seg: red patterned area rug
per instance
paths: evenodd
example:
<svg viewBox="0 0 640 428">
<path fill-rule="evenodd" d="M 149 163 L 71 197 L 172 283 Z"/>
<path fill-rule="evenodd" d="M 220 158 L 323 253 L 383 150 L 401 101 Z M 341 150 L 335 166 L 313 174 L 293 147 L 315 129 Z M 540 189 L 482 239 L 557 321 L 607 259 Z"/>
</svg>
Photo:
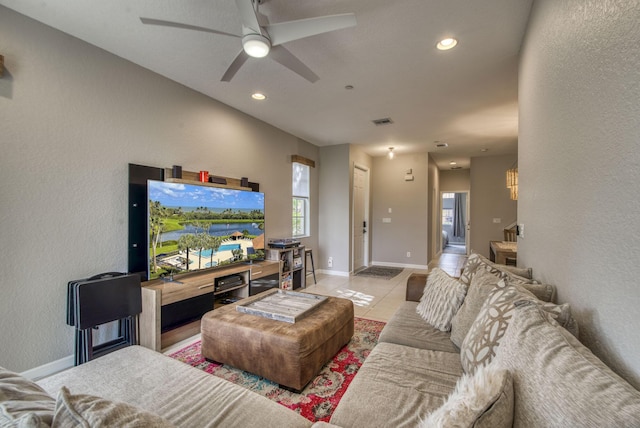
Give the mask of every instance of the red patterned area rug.
<svg viewBox="0 0 640 428">
<path fill-rule="evenodd" d="M 313 422 L 320 421 L 328 422 L 333 412 L 353 378 L 377 342 L 380 332 L 386 323 L 360 318 L 355 318 L 354 335 L 350 342 L 337 353 L 332 360 L 323 367 L 317 377 L 309 383 L 301 393 L 295 393 L 281 388 L 277 384 L 256 375 L 236 369 L 230 366 L 207 362 L 201 355 L 201 345 L 200 341 L 186 347 L 170 355 L 172 357 L 204 371 L 227 380 L 251 390 L 297 412 Z"/>
</svg>

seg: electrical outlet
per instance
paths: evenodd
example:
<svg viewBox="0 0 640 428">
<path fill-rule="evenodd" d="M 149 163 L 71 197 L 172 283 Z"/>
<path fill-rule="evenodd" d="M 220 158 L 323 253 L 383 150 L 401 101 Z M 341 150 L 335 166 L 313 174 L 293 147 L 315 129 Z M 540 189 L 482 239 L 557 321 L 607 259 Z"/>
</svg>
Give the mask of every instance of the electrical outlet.
<svg viewBox="0 0 640 428">
<path fill-rule="evenodd" d="M 382 222 L 385 223 L 391 223 L 391 218 L 382 218 Z"/>
<path fill-rule="evenodd" d="M 411 257 L 411 252 L 408 251 L 406 254 L 406 257 L 409 258 Z"/>
<path fill-rule="evenodd" d="M 493 223 L 497 224 L 501 223 L 501 218 L 493 218 Z"/>
<path fill-rule="evenodd" d="M 330 257 L 328 259 L 328 267 L 332 268 L 331 267 L 333 266 L 333 259 L 334 258 Z"/>
</svg>

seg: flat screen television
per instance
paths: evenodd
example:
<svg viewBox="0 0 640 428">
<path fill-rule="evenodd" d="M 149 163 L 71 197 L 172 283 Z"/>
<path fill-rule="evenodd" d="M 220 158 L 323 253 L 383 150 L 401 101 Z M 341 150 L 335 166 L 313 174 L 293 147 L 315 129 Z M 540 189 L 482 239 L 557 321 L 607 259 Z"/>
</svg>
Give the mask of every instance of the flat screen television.
<svg viewBox="0 0 640 428">
<path fill-rule="evenodd" d="M 232 264 L 264 259 L 265 206 L 264 193 L 199 185 L 148 180 L 147 184 L 148 196 L 147 221 L 148 235 L 148 279 L 171 276 L 203 269 L 211 269 Z"/>
</svg>

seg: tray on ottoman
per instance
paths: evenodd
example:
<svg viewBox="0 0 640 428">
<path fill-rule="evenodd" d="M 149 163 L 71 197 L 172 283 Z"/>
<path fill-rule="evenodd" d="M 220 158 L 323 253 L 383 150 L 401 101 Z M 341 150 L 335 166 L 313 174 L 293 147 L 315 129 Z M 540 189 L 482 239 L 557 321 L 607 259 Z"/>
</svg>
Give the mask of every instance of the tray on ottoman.
<svg viewBox="0 0 640 428">
<path fill-rule="evenodd" d="M 260 316 L 270 319 L 293 323 L 305 316 L 308 312 L 325 301 L 328 297 L 284 290 L 272 290 L 272 291 L 260 298 L 247 303 L 239 303 L 235 310 L 243 313 Z"/>
</svg>

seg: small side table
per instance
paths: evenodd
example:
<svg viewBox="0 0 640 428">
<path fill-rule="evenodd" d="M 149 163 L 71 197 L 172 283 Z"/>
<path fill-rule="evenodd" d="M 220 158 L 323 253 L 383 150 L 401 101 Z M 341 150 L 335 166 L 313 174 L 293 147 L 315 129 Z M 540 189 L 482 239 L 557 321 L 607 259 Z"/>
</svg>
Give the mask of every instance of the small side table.
<svg viewBox="0 0 640 428">
<path fill-rule="evenodd" d="M 517 259 L 517 242 L 499 241 L 490 241 L 490 260 L 498 264 L 507 264 L 506 261 L 507 258 Z"/>
</svg>

